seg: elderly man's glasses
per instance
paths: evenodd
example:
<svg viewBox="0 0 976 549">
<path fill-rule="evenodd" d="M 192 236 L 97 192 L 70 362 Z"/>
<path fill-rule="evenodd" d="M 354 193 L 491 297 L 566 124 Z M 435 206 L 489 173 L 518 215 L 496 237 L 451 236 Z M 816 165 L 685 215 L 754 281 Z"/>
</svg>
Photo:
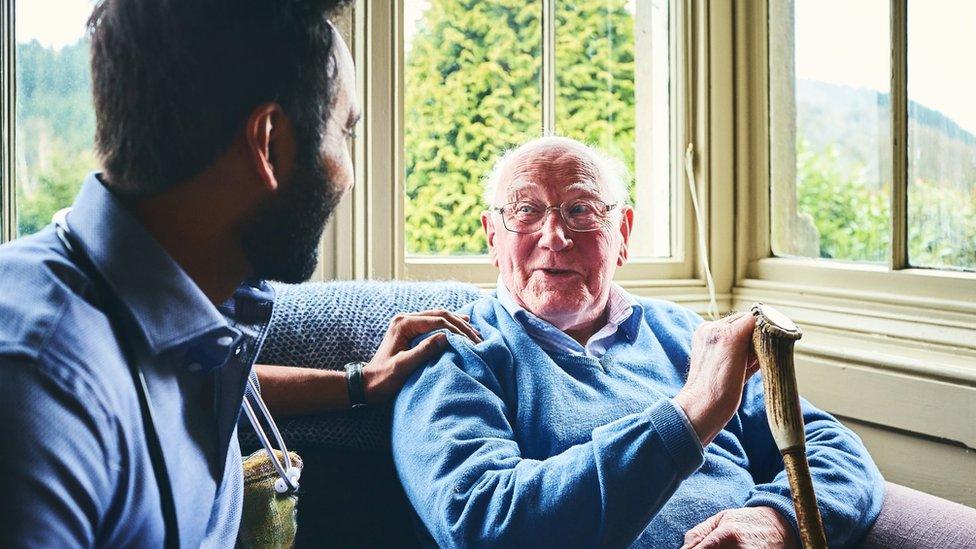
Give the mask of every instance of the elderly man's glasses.
<svg viewBox="0 0 976 549">
<path fill-rule="evenodd" d="M 550 206 L 530 200 L 512 202 L 492 209 L 501 214 L 504 226 L 508 231 L 523 234 L 531 234 L 541 230 L 550 211 L 558 210 L 561 218 L 568 229 L 575 232 L 587 232 L 599 230 L 605 225 L 607 217 L 618 204 L 608 204 L 596 199 L 577 199 L 564 202 L 558 205 Z"/>
</svg>

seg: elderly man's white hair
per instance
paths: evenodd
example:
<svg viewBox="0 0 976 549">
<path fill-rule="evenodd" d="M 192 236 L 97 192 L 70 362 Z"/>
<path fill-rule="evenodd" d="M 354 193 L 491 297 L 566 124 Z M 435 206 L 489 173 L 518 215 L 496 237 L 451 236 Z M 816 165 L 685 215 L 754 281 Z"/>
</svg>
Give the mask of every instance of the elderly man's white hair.
<svg viewBox="0 0 976 549">
<path fill-rule="evenodd" d="M 603 182 L 609 190 L 614 201 L 620 204 L 629 204 L 629 195 L 627 189 L 627 184 L 630 176 L 628 170 L 620 160 L 584 143 L 564 137 L 551 135 L 536 138 L 506 152 L 496 160 L 490 173 L 484 180 L 484 192 L 483 196 L 486 204 L 490 206 L 501 206 L 494 204 L 497 190 L 508 164 L 528 150 L 534 149 L 559 148 L 575 148 L 579 149 L 584 158 L 592 163 Z"/>
</svg>

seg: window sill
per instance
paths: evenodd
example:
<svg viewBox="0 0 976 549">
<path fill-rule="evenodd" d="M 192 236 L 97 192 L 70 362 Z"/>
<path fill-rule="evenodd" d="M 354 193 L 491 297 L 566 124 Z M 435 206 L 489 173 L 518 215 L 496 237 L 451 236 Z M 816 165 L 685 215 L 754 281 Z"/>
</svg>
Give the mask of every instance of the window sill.
<svg viewBox="0 0 976 549">
<path fill-rule="evenodd" d="M 976 294 L 976 284 L 964 274 L 960 277 L 932 276 L 930 272 L 894 272 L 831 265 L 827 268 L 809 265 L 817 262 L 773 259 L 758 262 L 758 273 L 779 275 L 768 279 L 746 278 L 733 291 L 732 306 L 741 310 L 758 300 L 775 306 L 801 326 L 805 334 L 796 347 L 796 370 L 801 393 L 815 404 L 832 413 L 894 429 L 942 439 L 954 444 L 976 449 L 976 362 L 976 307 L 971 299 L 954 299 L 952 291 L 968 288 L 969 296 Z M 876 280 L 873 288 L 863 290 L 861 276 Z M 903 293 L 891 293 L 892 286 L 911 288 Z M 795 281 L 785 282 L 786 274 L 795 275 Z M 949 280 L 948 288 L 939 284 Z M 792 272 L 805 267 L 806 272 Z M 920 297 L 925 294 L 943 297 Z"/>
</svg>

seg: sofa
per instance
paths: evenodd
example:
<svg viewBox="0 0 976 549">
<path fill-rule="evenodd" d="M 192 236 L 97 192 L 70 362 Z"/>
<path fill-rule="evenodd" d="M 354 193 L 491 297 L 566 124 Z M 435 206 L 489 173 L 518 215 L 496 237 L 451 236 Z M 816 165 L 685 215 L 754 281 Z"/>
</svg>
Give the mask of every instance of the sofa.
<svg viewBox="0 0 976 549">
<path fill-rule="evenodd" d="M 295 418 L 279 422 L 287 444 L 302 456 L 305 464 L 298 508 L 297 547 L 418 547 L 412 528 L 415 518 L 398 481 L 390 453 L 390 405 Z M 456 309 L 482 295 L 479 289 L 471 285 L 454 282 L 386 282 L 369 281 L 279 285 L 271 326 L 257 362 L 338 370 L 347 362 L 369 359 L 378 346 L 393 314 L 437 308 Z M 882 513 L 861 544 L 865 548 L 976 548 L 976 510 L 896 484 L 888 483 Z M 241 428 L 241 445 L 245 454 L 259 446 L 250 428 Z"/>
</svg>

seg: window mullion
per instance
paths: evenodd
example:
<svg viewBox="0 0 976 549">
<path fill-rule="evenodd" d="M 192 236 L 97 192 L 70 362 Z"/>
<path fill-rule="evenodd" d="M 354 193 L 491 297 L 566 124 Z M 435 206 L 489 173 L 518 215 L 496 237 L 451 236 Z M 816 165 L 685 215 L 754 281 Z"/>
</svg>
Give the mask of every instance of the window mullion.
<svg viewBox="0 0 976 549">
<path fill-rule="evenodd" d="M 15 8 L 13 0 L 0 0 L 0 55 L 0 243 L 9 241 L 17 237 L 16 209 L 15 162 L 16 132 L 16 60 L 15 56 L 16 48 L 14 25 L 14 12 Z"/>
<path fill-rule="evenodd" d="M 556 128 L 555 119 L 555 89 L 556 85 L 555 40 L 555 0 L 542 0 L 541 4 L 542 12 L 542 42 L 541 46 L 542 52 L 541 86 L 542 98 L 542 127 L 545 134 L 554 133 Z"/>
<path fill-rule="evenodd" d="M 893 163 L 891 197 L 891 243 L 889 265 L 892 271 L 909 267 L 907 215 L 908 199 L 908 121 L 907 76 L 907 0 L 891 0 L 891 37 L 891 114 L 892 118 L 891 131 L 892 159 Z"/>
</svg>

